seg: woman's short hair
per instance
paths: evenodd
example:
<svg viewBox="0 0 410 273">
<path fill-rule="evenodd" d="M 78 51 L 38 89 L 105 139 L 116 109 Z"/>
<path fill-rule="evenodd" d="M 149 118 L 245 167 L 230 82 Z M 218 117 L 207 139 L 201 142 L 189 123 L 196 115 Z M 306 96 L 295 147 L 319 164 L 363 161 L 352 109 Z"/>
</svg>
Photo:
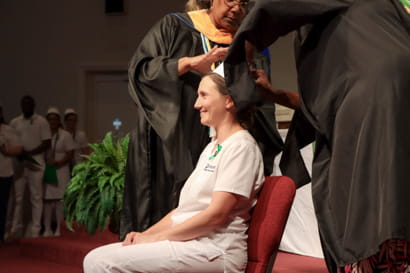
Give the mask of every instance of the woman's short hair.
<svg viewBox="0 0 410 273">
<path fill-rule="evenodd" d="M 210 0 L 188 0 L 185 5 L 185 10 L 186 12 L 198 10 L 203 9 L 209 9 L 210 7 Z"/>
</svg>

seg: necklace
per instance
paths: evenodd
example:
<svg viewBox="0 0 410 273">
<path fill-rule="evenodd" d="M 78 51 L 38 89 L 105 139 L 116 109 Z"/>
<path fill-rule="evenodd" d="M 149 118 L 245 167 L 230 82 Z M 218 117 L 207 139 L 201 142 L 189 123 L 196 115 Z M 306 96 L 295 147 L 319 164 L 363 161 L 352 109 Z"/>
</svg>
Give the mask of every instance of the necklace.
<svg viewBox="0 0 410 273">
<path fill-rule="evenodd" d="M 222 148 L 223 147 L 219 144 L 217 144 L 217 147 L 213 155 L 210 156 L 209 159 L 210 160 L 214 159 L 221 150 Z"/>
<path fill-rule="evenodd" d="M 400 1 L 405 7 L 410 8 L 410 0 L 400 0 Z"/>
</svg>

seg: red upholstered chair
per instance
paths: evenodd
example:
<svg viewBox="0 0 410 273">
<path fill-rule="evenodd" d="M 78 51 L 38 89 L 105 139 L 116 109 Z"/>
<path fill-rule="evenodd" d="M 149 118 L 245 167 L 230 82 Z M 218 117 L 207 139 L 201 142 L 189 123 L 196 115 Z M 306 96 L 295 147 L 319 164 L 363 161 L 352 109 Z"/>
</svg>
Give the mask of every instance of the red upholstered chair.
<svg viewBox="0 0 410 273">
<path fill-rule="evenodd" d="M 248 263 L 246 273 L 270 273 L 272 268 L 285 226 L 296 191 L 296 187 L 294 181 L 288 177 L 282 176 L 265 177 L 265 182 L 258 198 L 258 201 L 252 213 L 251 220 L 248 232 Z"/>
</svg>

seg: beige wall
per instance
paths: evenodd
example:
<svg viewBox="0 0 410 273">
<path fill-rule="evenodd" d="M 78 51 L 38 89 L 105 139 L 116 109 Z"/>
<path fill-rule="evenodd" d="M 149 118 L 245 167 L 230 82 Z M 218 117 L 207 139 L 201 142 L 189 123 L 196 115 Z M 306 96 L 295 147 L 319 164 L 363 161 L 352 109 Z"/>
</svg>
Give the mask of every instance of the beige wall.
<svg viewBox="0 0 410 273">
<path fill-rule="evenodd" d="M 185 2 L 181 0 L 125 0 L 128 7 L 126 15 L 118 16 L 107 16 L 104 12 L 104 0 L 14 0 L 12 1 L 0 1 L 0 33 L 1 37 L 0 50 L 0 70 L 1 80 L 0 99 L 4 105 L 4 114 L 8 120 L 20 113 L 19 100 L 23 94 L 32 94 L 37 101 L 37 113 L 44 114 L 49 105 L 56 105 L 62 110 L 67 107 L 74 107 L 82 114 L 84 84 L 84 69 L 104 67 L 126 68 L 133 51 L 140 40 L 152 24 L 165 14 L 169 12 L 182 10 Z M 296 88 L 293 64 L 291 37 L 286 37 L 273 47 L 273 68 L 275 85 L 281 88 L 295 90 Z"/>
</svg>

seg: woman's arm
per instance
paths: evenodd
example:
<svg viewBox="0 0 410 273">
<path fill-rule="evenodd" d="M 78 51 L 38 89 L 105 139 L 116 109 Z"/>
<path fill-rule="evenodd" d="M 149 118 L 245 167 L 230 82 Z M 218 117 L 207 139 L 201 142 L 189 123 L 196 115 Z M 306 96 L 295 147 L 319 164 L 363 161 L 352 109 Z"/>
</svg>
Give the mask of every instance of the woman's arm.
<svg viewBox="0 0 410 273">
<path fill-rule="evenodd" d="M 178 60 L 178 75 L 180 76 L 192 70 L 194 70 L 202 74 L 204 74 L 211 71 L 211 67 L 213 63 L 225 59 L 228 49 L 229 48 L 220 48 L 215 46 L 208 52 L 204 54 L 193 57 L 183 57 Z"/>
<path fill-rule="evenodd" d="M 45 139 L 47 140 L 43 140 L 40 145 L 35 148 L 31 150 L 24 150 L 24 152 L 30 155 L 35 155 L 46 151 L 51 145 L 51 139 Z"/>
<path fill-rule="evenodd" d="M 19 145 L 15 145 L 11 146 L 1 145 L 0 148 L 0 152 L 6 156 L 15 156 L 20 154 L 23 150 L 23 146 Z"/>
<path fill-rule="evenodd" d="M 79 144 L 80 148 L 80 155 L 89 155 L 92 151 L 88 143 L 88 139 L 84 131 L 80 130 L 76 132 L 75 141 L 76 142 Z"/>
<path fill-rule="evenodd" d="M 268 78 L 266 74 L 263 70 L 252 70 L 253 76 L 258 87 L 260 87 L 261 95 L 265 98 L 273 102 L 281 105 L 287 107 L 294 109 L 298 109 L 300 107 L 300 103 L 299 94 L 295 92 L 292 92 L 273 88 L 270 83 Z"/>
<path fill-rule="evenodd" d="M 171 218 L 175 210 L 174 208 L 171 212 L 170 212 L 159 221 L 155 224 L 143 232 L 143 234 L 155 234 L 167 229 L 171 227 L 172 226 L 172 222 Z"/>
<path fill-rule="evenodd" d="M 7 144 L 3 143 L 0 147 L 0 153 L 4 154 L 6 156 L 16 156 L 23 152 L 24 149 L 22 144 L 14 129 L 10 126 L 11 131 L 8 133 L 6 133 Z M 1 128 L 2 124 L 0 124 Z"/>
<path fill-rule="evenodd" d="M 124 246 L 133 244 L 134 241 L 137 236 L 146 235 L 152 235 L 157 234 L 167 229 L 171 228 L 172 224 L 172 219 L 171 219 L 173 212 L 174 214 L 175 209 L 174 209 L 166 215 L 159 221 L 143 232 L 129 232 L 126 236 L 122 244 L 124 245 Z"/>
<path fill-rule="evenodd" d="M 176 241 L 186 241 L 206 235 L 225 224 L 228 219 L 230 214 L 237 203 L 240 197 L 235 194 L 227 192 L 214 192 L 212 196 L 212 200 L 209 206 L 204 210 L 185 221 L 177 225 L 164 230 L 160 232 L 151 234 L 152 233 L 147 234 L 141 233 L 134 237 L 131 243 L 134 244 L 152 242 L 165 240 Z"/>
<path fill-rule="evenodd" d="M 225 224 L 241 196 L 227 192 L 214 192 L 212 196 L 212 200 L 209 206 L 204 210 L 178 225 L 159 234 L 159 238 L 164 238 L 173 241 L 185 241 L 206 235 Z"/>
<path fill-rule="evenodd" d="M 74 152 L 75 151 L 71 150 L 66 152 L 64 158 L 63 158 L 60 160 L 56 160 L 53 162 L 53 166 L 54 165 L 58 168 L 59 168 L 70 162 L 72 160 Z"/>
</svg>

